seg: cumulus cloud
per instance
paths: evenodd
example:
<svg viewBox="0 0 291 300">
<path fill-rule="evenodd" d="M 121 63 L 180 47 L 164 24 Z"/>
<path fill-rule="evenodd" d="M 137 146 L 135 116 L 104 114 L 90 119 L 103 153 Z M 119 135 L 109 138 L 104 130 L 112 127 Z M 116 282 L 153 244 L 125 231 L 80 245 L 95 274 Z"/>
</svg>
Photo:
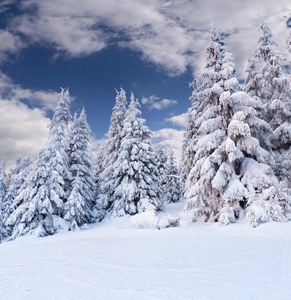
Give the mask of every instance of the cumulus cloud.
<svg viewBox="0 0 291 300">
<path fill-rule="evenodd" d="M 0 30 L 0 42 L 1 40 L 0 47 L 0 63 L 2 63 L 8 59 L 8 54 L 15 53 L 16 53 L 21 50 L 20 49 L 24 47 L 24 45 L 21 41 L 19 37 L 6 30 Z M 1 9 L 0 7 L 0 11 L 1 13 Z"/>
<path fill-rule="evenodd" d="M 165 128 L 155 131 L 153 131 L 153 137 L 152 135 L 153 143 L 158 144 L 169 145 L 173 150 L 177 160 L 177 162 L 179 162 L 181 158 L 181 151 L 182 147 L 183 135 L 184 131 L 182 130 L 178 130 L 170 128 Z"/>
<path fill-rule="evenodd" d="M 37 17 L 33 18 L 27 18 L 25 15 L 17 19 L 16 24 L 17 22 L 18 31 L 30 37 L 30 41 L 35 42 L 48 42 L 58 51 L 65 54 L 70 57 L 78 57 L 90 54 L 101 50 L 106 47 L 106 34 L 104 34 L 102 30 L 96 29 L 92 29 L 94 26 L 94 20 L 89 17 L 50 15 L 45 15 L 40 18 Z"/>
<path fill-rule="evenodd" d="M 150 61 L 163 68 L 172 76 L 178 75 L 186 71 L 188 65 L 193 65 L 193 56 L 197 49 L 195 40 L 197 36 L 196 32 L 183 27 L 165 16 L 163 16 L 163 22 L 155 22 L 151 24 L 132 31 L 130 35 L 129 41 L 124 41 L 120 42 L 120 45 L 142 53 L 142 58 L 147 61 Z"/>
<path fill-rule="evenodd" d="M 173 116 L 170 118 L 165 119 L 166 122 L 170 122 L 175 125 L 183 127 L 186 127 L 187 126 L 188 118 L 188 113 L 184 113 L 179 115 Z"/>
<path fill-rule="evenodd" d="M 21 2 L 23 14 L 10 23 L 10 30 L 23 34 L 36 43 L 45 43 L 52 46 L 60 53 L 73 57 L 77 57 L 90 54 L 99 51 L 112 44 L 117 44 L 122 47 L 129 48 L 140 53 L 142 59 L 149 61 L 164 69 L 171 75 L 178 75 L 186 71 L 189 67 L 195 70 L 199 69 L 204 63 L 203 51 L 207 44 L 207 34 L 211 20 L 215 21 L 222 29 L 225 34 L 229 51 L 234 53 L 239 71 L 238 76 L 243 77 L 247 56 L 253 53 L 256 46 L 258 21 L 260 15 L 264 16 L 274 34 L 274 38 L 285 53 L 285 43 L 288 33 L 286 24 L 291 12 L 291 2 L 287 0 L 277 0 L 275 6 L 273 0 L 245 0 L 243 4 L 240 0 L 226 0 L 222 2 L 213 0 L 183 1 L 174 0 L 170 1 L 158 0 L 147 1 L 139 0 L 106 0 L 83 0 L 81 6 L 79 0 L 25 0 Z M 27 8 L 34 8 L 35 14 L 25 13 Z"/>
<path fill-rule="evenodd" d="M 0 154 L 0 158 L 5 159 L 7 163 L 7 169 L 11 168 L 14 165 L 17 158 L 24 156 L 29 153 L 36 154 L 44 145 L 48 136 L 48 131 L 47 126 L 50 122 L 50 119 L 46 117 L 46 110 L 50 109 L 54 109 L 59 99 L 58 93 L 51 91 L 47 91 L 24 89 L 19 84 L 14 84 L 10 78 L 1 72 L 0 73 Z M 25 104 L 20 101 L 25 99 L 28 100 L 33 104 L 41 108 L 30 108 Z"/>
<path fill-rule="evenodd" d="M 140 0 L 127 0 L 123 1 L 115 0 L 83 0 L 81 6 L 79 0 L 23 0 L 22 5 L 23 11 L 29 8 L 36 10 L 34 15 L 24 13 L 13 20 L 11 27 L 15 32 L 19 32 L 30 38 L 30 42 L 41 43 L 48 43 L 58 51 L 72 57 L 77 57 L 90 54 L 101 50 L 112 43 L 116 43 L 122 47 L 127 47 L 139 52 L 144 60 L 150 61 L 160 66 L 173 75 L 180 74 L 185 71 L 194 50 L 196 43 L 195 39 L 196 33 L 191 29 L 186 28 L 178 19 L 174 11 L 168 10 L 169 2 L 158 0 L 147 2 Z"/>
<path fill-rule="evenodd" d="M 22 157 L 29 153 L 36 154 L 44 145 L 48 136 L 48 131 L 47 127 L 50 122 L 49 118 L 45 117 L 45 113 L 41 110 L 37 108 L 31 109 L 24 104 L 17 100 L 10 100 L 0 99 L 0 158 L 6 160 L 7 169 L 13 167 L 17 158 Z"/>
<path fill-rule="evenodd" d="M 226 0 L 222 2 L 213 0 L 197 0 L 194 5 L 192 1 L 184 1 L 181 3 L 178 1 L 174 1 L 169 5 L 168 12 L 170 14 L 176 15 L 186 28 L 193 28 L 201 33 L 196 45 L 195 49 L 197 56 L 193 58 L 192 64 L 196 69 L 200 69 L 204 63 L 204 59 L 203 50 L 207 44 L 207 38 L 210 22 L 213 20 L 220 27 L 225 35 L 225 39 L 228 45 L 228 50 L 234 54 L 239 77 L 243 78 L 247 60 L 247 57 L 253 53 L 257 44 L 256 43 L 260 33 L 258 32 L 259 16 L 263 16 L 274 35 L 274 39 L 286 56 L 285 43 L 288 32 L 286 22 L 291 13 L 291 2 L 287 0 L 278 0 L 275 6 L 273 0 L 247 0 L 242 3 L 240 0 Z"/>
<path fill-rule="evenodd" d="M 146 105 L 151 111 L 153 109 L 162 110 L 172 105 L 178 104 L 178 102 L 176 100 L 162 99 L 154 95 L 152 95 L 148 97 L 143 97 L 141 101 L 142 101 L 142 104 Z"/>
<path fill-rule="evenodd" d="M 14 83 L 9 77 L 0 71 L 0 93 L 5 95 L 5 99 L 23 100 L 27 100 L 36 105 L 45 109 L 46 110 L 50 109 L 54 109 L 59 99 L 58 93 L 54 91 L 35 90 L 25 89 L 19 85 Z"/>
</svg>

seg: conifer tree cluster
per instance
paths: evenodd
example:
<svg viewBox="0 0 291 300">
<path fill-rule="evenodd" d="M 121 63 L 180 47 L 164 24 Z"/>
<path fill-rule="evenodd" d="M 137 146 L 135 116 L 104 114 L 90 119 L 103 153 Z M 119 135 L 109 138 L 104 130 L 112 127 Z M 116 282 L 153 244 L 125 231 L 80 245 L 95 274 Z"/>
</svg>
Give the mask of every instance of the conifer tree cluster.
<svg viewBox="0 0 291 300">
<path fill-rule="evenodd" d="M 84 109 L 72 119 L 69 107 L 69 91 L 62 89 L 49 128 L 48 141 L 35 157 L 28 155 L 17 160 L 15 168 L 6 176 L 4 160 L 0 166 L 0 240 L 11 240 L 23 235 L 48 236 L 62 230 L 76 230 L 84 225 L 102 220 L 106 217 L 117 217 L 142 213 L 152 217 L 164 209 L 165 203 L 173 203 L 185 198 L 186 202 L 181 218 L 185 216 L 192 221 L 202 220 L 226 225 L 245 217 L 253 227 L 268 221 L 290 221 L 291 215 L 291 77 L 285 69 L 283 63 L 285 59 L 281 53 L 276 50 L 271 31 L 264 21 L 260 19 L 258 44 L 246 67 L 246 81 L 241 85 L 237 78 L 233 55 L 228 51 L 220 29 L 212 24 L 209 36 L 210 40 L 205 52 L 207 56 L 204 66 L 190 85 L 193 89 L 191 97 L 191 106 L 188 110 L 188 122 L 184 135 L 180 167 L 178 171 L 173 151 L 164 146 L 158 145 L 154 148 L 151 142 L 152 133 L 141 116 L 140 105 L 132 92 L 129 105 L 123 88 L 117 91 L 109 128 L 107 142 L 100 150 L 94 162 L 90 147 L 90 129 Z M 164 219 L 166 225 L 158 228 L 178 225 L 178 216 L 172 219 Z M 290 52 L 290 35 L 287 46 Z"/>
<path fill-rule="evenodd" d="M 90 129 L 87 123 L 84 109 L 78 118 L 77 115 L 72 123 L 69 107 L 69 91 L 62 89 L 59 100 L 49 127 L 49 136 L 45 145 L 35 158 L 28 156 L 18 160 L 15 168 L 10 173 L 6 188 L 1 188 L 1 191 L 5 190 L 4 198 L 1 202 L 1 225 L 2 238 L 14 239 L 19 236 L 28 234 L 39 236 L 51 235 L 62 229 L 74 230 L 86 223 L 94 222 L 92 210 L 94 204 L 95 178 L 91 169 L 93 164 L 91 154 L 89 150 L 89 139 Z M 4 172 L 2 167 L 1 174 Z"/>
<path fill-rule="evenodd" d="M 125 90 L 117 91 L 116 104 L 113 110 L 109 132 L 109 139 L 107 145 L 106 158 L 99 178 L 99 193 L 97 199 L 97 206 L 100 212 L 99 219 L 102 219 L 107 214 L 114 216 L 122 216 L 126 214 L 132 215 L 146 211 L 153 211 L 157 212 L 163 210 L 162 185 L 159 180 L 159 175 L 161 171 L 158 166 L 151 143 L 151 132 L 145 124 L 145 120 L 141 116 L 140 105 L 137 99 L 131 93 L 131 100 L 128 108 L 126 111 L 126 103 L 127 105 Z"/>
<path fill-rule="evenodd" d="M 259 29 L 261 33 L 258 44 L 253 56 L 249 58 L 247 69 L 247 77 L 245 85 L 241 86 L 236 77 L 232 54 L 228 52 L 220 30 L 212 23 L 210 34 L 210 42 L 205 51 L 207 55 L 206 63 L 192 84 L 193 90 L 191 99 L 193 104 L 189 110 L 189 121 L 185 132 L 182 153 L 182 161 L 181 176 L 186 204 L 183 212 L 193 220 L 216 221 L 226 225 L 234 222 L 239 218 L 247 218 L 253 227 L 270 220 L 277 221 L 289 221 L 291 209 L 290 186 L 291 181 L 290 170 L 290 146 L 291 142 L 290 117 L 290 105 L 291 101 L 290 92 L 290 75 L 284 73 L 283 56 L 273 47 L 277 45 L 272 39 L 271 30 L 261 18 Z"/>
<path fill-rule="evenodd" d="M 62 89 L 59 100 L 49 127 L 49 136 L 45 145 L 35 157 L 27 156 L 17 160 L 15 168 L 9 173 L 8 178 L 5 173 L 5 164 L 3 160 L 0 167 L 0 235 L 1 239 L 11 240 L 23 235 L 29 234 L 37 236 L 44 236 L 51 235 L 61 230 L 76 230 L 86 224 L 102 220 L 106 216 L 122 216 L 126 214 L 131 215 L 147 211 L 159 212 L 163 210 L 168 176 L 167 157 L 165 149 L 161 147 L 159 151 L 154 152 L 151 142 L 151 132 L 141 117 L 140 104 L 132 93 L 128 108 L 125 91 L 121 88 L 116 97 L 116 104 L 113 109 L 106 146 L 100 149 L 97 159 L 94 164 L 90 147 L 90 130 L 84 108 L 78 117 L 75 113 L 73 121 L 70 113 L 69 104 L 69 91 Z M 169 201 L 179 201 L 179 185 L 175 182 L 173 192 L 170 188 Z M 176 175 L 175 163 L 172 157 L 171 172 Z"/>
</svg>

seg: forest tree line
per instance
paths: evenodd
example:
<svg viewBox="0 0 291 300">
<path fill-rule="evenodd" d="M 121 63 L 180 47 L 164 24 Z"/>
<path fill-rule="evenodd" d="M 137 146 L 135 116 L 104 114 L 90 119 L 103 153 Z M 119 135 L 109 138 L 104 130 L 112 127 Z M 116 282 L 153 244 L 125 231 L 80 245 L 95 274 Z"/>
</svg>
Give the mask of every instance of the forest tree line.
<svg viewBox="0 0 291 300">
<path fill-rule="evenodd" d="M 220 29 L 212 24 L 209 37 L 209 43 L 205 51 L 207 56 L 205 64 L 191 84 L 192 89 L 191 106 L 188 111 L 188 123 L 184 133 L 181 162 L 178 170 L 173 152 L 160 145 L 153 147 L 151 140 L 151 132 L 141 115 L 139 102 L 132 93 L 128 105 L 126 94 L 122 88 L 118 91 L 110 122 L 107 144 L 99 150 L 98 158 L 94 161 L 89 146 L 90 130 L 84 109 L 72 118 L 69 107 L 69 90 L 62 90 L 49 127 L 49 136 L 45 145 L 36 156 L 27 156 L 17 160 L 16 166 L 6 177 L 4 160 L 0 168 L 0 240 L 11 240 L 26 234 L 41 236 L 51 235 L 61 230 L 75 230 L 84 225 L 101 221 L 105 218 L 139 214 L 150 211 L 156 214 L 164 209 L 165 203 L 178 202 L 185 198 L 185 207 L 172 225 L 177 227 L 180 218 L 193 222 L 199 220 L 229 224 L 240 218 L 246 218 L 253 227 L 268 221 L 290 221 L 291 214 L 291 77 L 284 65 L 285 58 L 276 48 L 270 28 L 260 19 L 260 35 L 256 49 L 248 61 L 245 84 L 239 83 L 232 54 L 228 51 Z M 288 49 L 291 53 L 291 32 L 287 42 Z"/>
</svg>

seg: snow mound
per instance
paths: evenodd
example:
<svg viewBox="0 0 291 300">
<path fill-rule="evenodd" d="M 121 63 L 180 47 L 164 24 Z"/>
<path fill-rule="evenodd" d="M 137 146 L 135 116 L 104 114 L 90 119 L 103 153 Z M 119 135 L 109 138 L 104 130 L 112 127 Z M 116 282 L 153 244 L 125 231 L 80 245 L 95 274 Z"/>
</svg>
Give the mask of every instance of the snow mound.
<svg viewBox="0 0 291 300">
<path fill-rule="evenodd" d="M 150 229 L 157 228 L 159 221 L 159 220 L 154 211 L 145 211 L 145 212 L 138 214 L 135 215 L 130 218 L 130 227 L 136 229 Z"/>
<path fill-rule="evenodd" d="M 130 218 L 130 227 L 134 229 L 163 229 L 171 227 L 176 227 L 180 226 L 180 217 L 177 215 L 170 214 L 165 216 L 160 219 L 159 218 L 154 211 L 148 211 L 135 215 Z"/>
<path fill-rule="evenodd" d="M 176 227 L 180 226 L 180 217 L 176 215 L 169 215 L 169 216 L 162 218 L 158 223 L 158 229 L 163 229 L 171 227 Z"/>
</svg>

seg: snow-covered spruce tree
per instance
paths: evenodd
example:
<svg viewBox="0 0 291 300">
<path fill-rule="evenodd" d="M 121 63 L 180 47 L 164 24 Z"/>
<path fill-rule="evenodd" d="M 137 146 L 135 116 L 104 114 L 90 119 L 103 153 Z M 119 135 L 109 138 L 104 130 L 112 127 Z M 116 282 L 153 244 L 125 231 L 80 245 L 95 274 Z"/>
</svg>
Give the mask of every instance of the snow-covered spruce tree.
<svg viewBox="0 0 291 300">
<path fill-rule="evenodd" d="M 13 211 L 21 204 L 17 202 L 16 196 L 20 193 L 21 188 L 23 188 L 23 185 L 30 171 L 30 167 L 32 162 L 32 158 L 31 155 L 26 155 L 25 157 L 17 159 L 15 168 L 11 170 L 8 176 L 7 187 L 7 191 L 5 196 L 3 205 L 4 213 L 4 224 L 8 218 Z M 6 228 L 8 236 L 11 234 L 11 229 L 8 225 Z"/>
<path fill-rule="evenodd" d="M 94 197 L 96 200 L 99 193 L 100 188 L 102 184 L 102 179 L 101 177 L 104 170 L 105 153 L 104 153 L 105 151 L 103 146 L 101 146 L 97 154 L 97 157 L 94 163 L 94 167 L 95 185 L 95 197 Z"/>
<path fill-rule="evenodd" d="M 0 166 L 0 242 L 7 234 L 4 223 L 5 219 L 5 213 L 4 200 L 6 193 L 7 189 L 6 180 L 5 166 L 5 162 L 6 161 L 2 160 Z"/>
<path fill-rule="evenodd" d="M 59 101 L 55 110 L 53 118 L 49 126 L 49 136 L 45 146 L 39 153 L 32 167 L 31 171 L 15 199 L 16 202 L 21 203 L 8 219 L 6 225 L 11 226 L 13 229 L 11 240 L 21 235 L 30 234 L 38 236 L 43 236 L 50 235 L 67 226 L 66 222 L 62 218 L 64 207 L 64 203 L 67 199 L 66 183 L 70 182 L 71 176 L 69 169 L 69 158 L 66 152 L 68 145 L 68 124 L 71 118 L 68 104 L 69 102 L 69 92 L 62 89 Z"/>
<path fill-rule="evenodd" d="M 275 152 L 277 165 L 275 171 L 281 180 L 287 179 L 291 183 L 291 176 L 290 172 L 286 172 L 291 166 L 290 156 L 291 134 L 291 80 L 289 75 L 284 73 L 283 61 L 286 59 L 273 47 L 278 45 L 272 39 L 272 33 L 270 29 L 261 17 L 259 29 L 263 33 L 258 40 L 258 45 L 255 51 L 252 59 L 256 61 L 257 64 L 261 64 L 261 68 L 256 71 L 256 80 L 248 80 L 246 86 L 246 91 L 252 96 L 254 91 L 250 90 L 249 86 L 254 86 L 254 81 L 256 91 L 255 95 L 260 96 L 264 104 L 264 113 L 261 114 L 262 118 L 269 123 L 274 132 L 265 140 L 265 144 L 261 138 L 260 142 L 265 149 L 271 149 Z M 248 70 L 248 78 L 253 73 Z"/>
<path fill-rule="evenodd" d="M 235 74 L 235 67 L 232 61 L 232 55 L 226 51 L 226 47 L 219 30 L 212 25 L 210 46 L 206 48 L 207 58 L 206 67 L 201 70 L 200 77 L 204 78 L 202 93 L 203 100 L 198 109 L 199 117 L 194 121 L 197 132 L 193 145 L 195 155 L 191 172 L 187 179 L 185 196 L 187 201 L 184 210 L 194 220 L 201 219 L 205 221 L 218 221 L 223 224 L 227 225 L 246 212 L 246 216 L 252 225 L 256 226 L 260 223 L 268 220 L 285 221 L 290 208 L 288 196 L 278 189 L 278 181 L 271 168 L 268 164 L 271 160 L 269 153 L 260 146 L 259 140 L 252 135 L 254 128 L 264 131 L 267 126 L 266 122 L 257 117 L 257 111 L 262 105 L 260 98 L 253 98 L 241 91 L 236 91 L 238 84 Z"/>
<path fill-rule="evenodd" d="M 173 150 L 171 150 L 168 159 L 167 168 L 166 193 L 166 202 L 168 203 L 172 203 L 179 202 L 181 199 L 181 195 L 180 178 Z"/>
<path fill-rule="evenodd" d="M 283 61 L 285 60 L 282 54 L 273 48 L 278 45 L 272 39 L 273 35 L 270 29 L 266 24 L 263 18 L 260 18 L 259 30 L 261 31 L 261 35 L 258 40 L 258 45 L 252 57 L 253 66 L 248 73 L 248 78 L 251 74 L 255 70 L 259 80 L 256 81 L 257 90 L 255 95 L 259 96 L 266 106 L 267 112 L 267 121 L 271 121 L 274 119 L 273 112 L 268 110 L 270 105 L 273 100 L 277 99 L 284 102 L 285 105 L 289 104 L 290 96 L 290 82 L 289 76 L 284 73 Z M 249 89 L 246 88 L 246 92 L 253 96 Z M 276 124 L 272 124 L 273 130 Z M 259 69 L 255 66 L 259 64 Z M 248 79 L 247 81 L 247 87 L 248 85 Z"/>
<path fill-rule="evenodd" d="M 154 150 L 154 157 L 157 164 L 158 172 L 159 185 L 162 191 L 162 198 L 166 193 L 166 187 L 167 167 L 167 151 L 165 146 L 160 144 L 157 144 Z"/>
<path fill-rule="evenodd" d="M 216 215 L 223 206 L 223 201 L 220 194 L 213 189 L 211 182 L 218 168 L 218 165 L 210 177 L 206 172 L 205 176 L 202 166 L 209 160 L 209 156 L 213 155 L 214 151 L 227 139 L 227 125 L 224 116 L 220 114 L 221 108 L 219 98 L 224 91 L 225 81 L 232 82 L 231 87 L 236 87 L 238 83 L 235 77 L 235 68 L 230 53 L 226 52 L 226 47 L 219 30 L 212 23 L 210 34 L 211 44 L 206 48 L 207 58 L 205 67 L 200 71 L 199 76 L 203 81 L 200 94 L 197 98 L 203 97 L 203 101 L 200 104 L 197 110 L 199 116 L 195 121 L 195 129 L 196 133 L 188 143 L 192 150 L 194 158 L 191 170 L 186 181 L 184 193 L 187 202 L 184 210 L 193 212 L 193 218 L 203 218 L 207 221 L 217 219 Z M 229 70 L 224 74 L 224 69 Z"/>
<path fill-rule="evenodd" d="M 182 147 L 180 164 L 179 165 L 180 178 L 182 190 L 184 190 L 185 186 L 185 183 L 188 176 L 192 167 L 193 160 L 191 155 L 192 153 L 189 148 L 189 143 L 194 135 L 193 131 L 195 127 L 195 124 L 191 114 L 188 113 L 188 117 L 187 126 L 184 132 L 183 137 Z"/>
<path fill-rule="evenodd" d="M 199 115 L 198 111 L 199 105 L 203 99 L 203 95 L 199 92 L 200 90 L 200 84 L 195 78 L 190 85 L 193 89 L 191 97 L 189 98 L 191 101 L 191 106 L 187 113 L 188 117 L 187 124 L 183 137 L 182 150 L 180 164 L 179 168 L 181 187 L 182 193 L 185 189 L 185 184 L 186 180 L 189 175 L 192 168 L 195 154 L 192 147 L 194 142 L 196 140 L 195 135 L 196 137 L 197 130 L 195 126 L 195 120 Z"/>
<path fill-rule="evenodd" d="M 254 96 L 261 97 L 260 83 L 261 77 L 262 76 L 257 69 L 258 59 L 257 57 L 253 55 L 248 58 L 248 62 L 246 70 L 247 76 L 246 81 L 245 79 L 244 91 L 250 95 L 250 96 Z"/>
<path fill-rule="evenodd" d="M 97 197 L 97 207 L 99 210 L 99 220 L 103 219 L 107 211 L 112 204 L 112 196 L 114 192 L 116 186 L 115 185 L 116 181 L 113 177 L 115 163 L 118 157 L 122 136 L 121 138 L 121 133 L 123 129 L 123 122 L 125 117 L 127 101 L 125 92 L 121 87 L 120 91 L 115 90 L 117 94 L 116 98 L 116 103 L 113 109 L 108 134 L 108 141 L 106 146 L 104 166 L 104 170 L 100 175 L 100 182 L 99 193 Z"/>
<path fill-rule="evenodd" d="M 69 165 L 73 180 L 70 185 L 70 194 L 64 206 L 64 219 L 70 223 L 70 230 L 74 230 L 86 223 L 90 223 L 94 221 L 93 212 L 95 204 L 94 200 L 95 182 L 95 178 L 92 171 L 93 162 L 92 160 L 92 156 L 89 150 L 89 140 L 91 131 L 87 121 L 85 110 L 83 109 L 78 119 L 75 115 L 74 121 L 71 126 L 69 142 L 70 155 L 69 160 L 70 158 Z"/>
<path fill-rule="evenodd" d="M 130 104 L 125 116 L 123 124 L 122 138 L 118 158 L 114 166 L 114 172 L 113 177 L 116 179 L 114 184 L 115 188 L 112 200 L 112 210 L 111 212 L 113 216 L 122 216 L 126 214 L 132 215 L 137 213 L 141 213 L 145 211 L 159 211 L 163 210 L 163 202 L 161 199 L 161 190 L 159 186 L 158 171 L 151 143 L 151 132 L 145 124 L 145 120 L 140 117 L 141 112 L 138 108 L 140 105 L 132 93 Z"/>
</svg>

